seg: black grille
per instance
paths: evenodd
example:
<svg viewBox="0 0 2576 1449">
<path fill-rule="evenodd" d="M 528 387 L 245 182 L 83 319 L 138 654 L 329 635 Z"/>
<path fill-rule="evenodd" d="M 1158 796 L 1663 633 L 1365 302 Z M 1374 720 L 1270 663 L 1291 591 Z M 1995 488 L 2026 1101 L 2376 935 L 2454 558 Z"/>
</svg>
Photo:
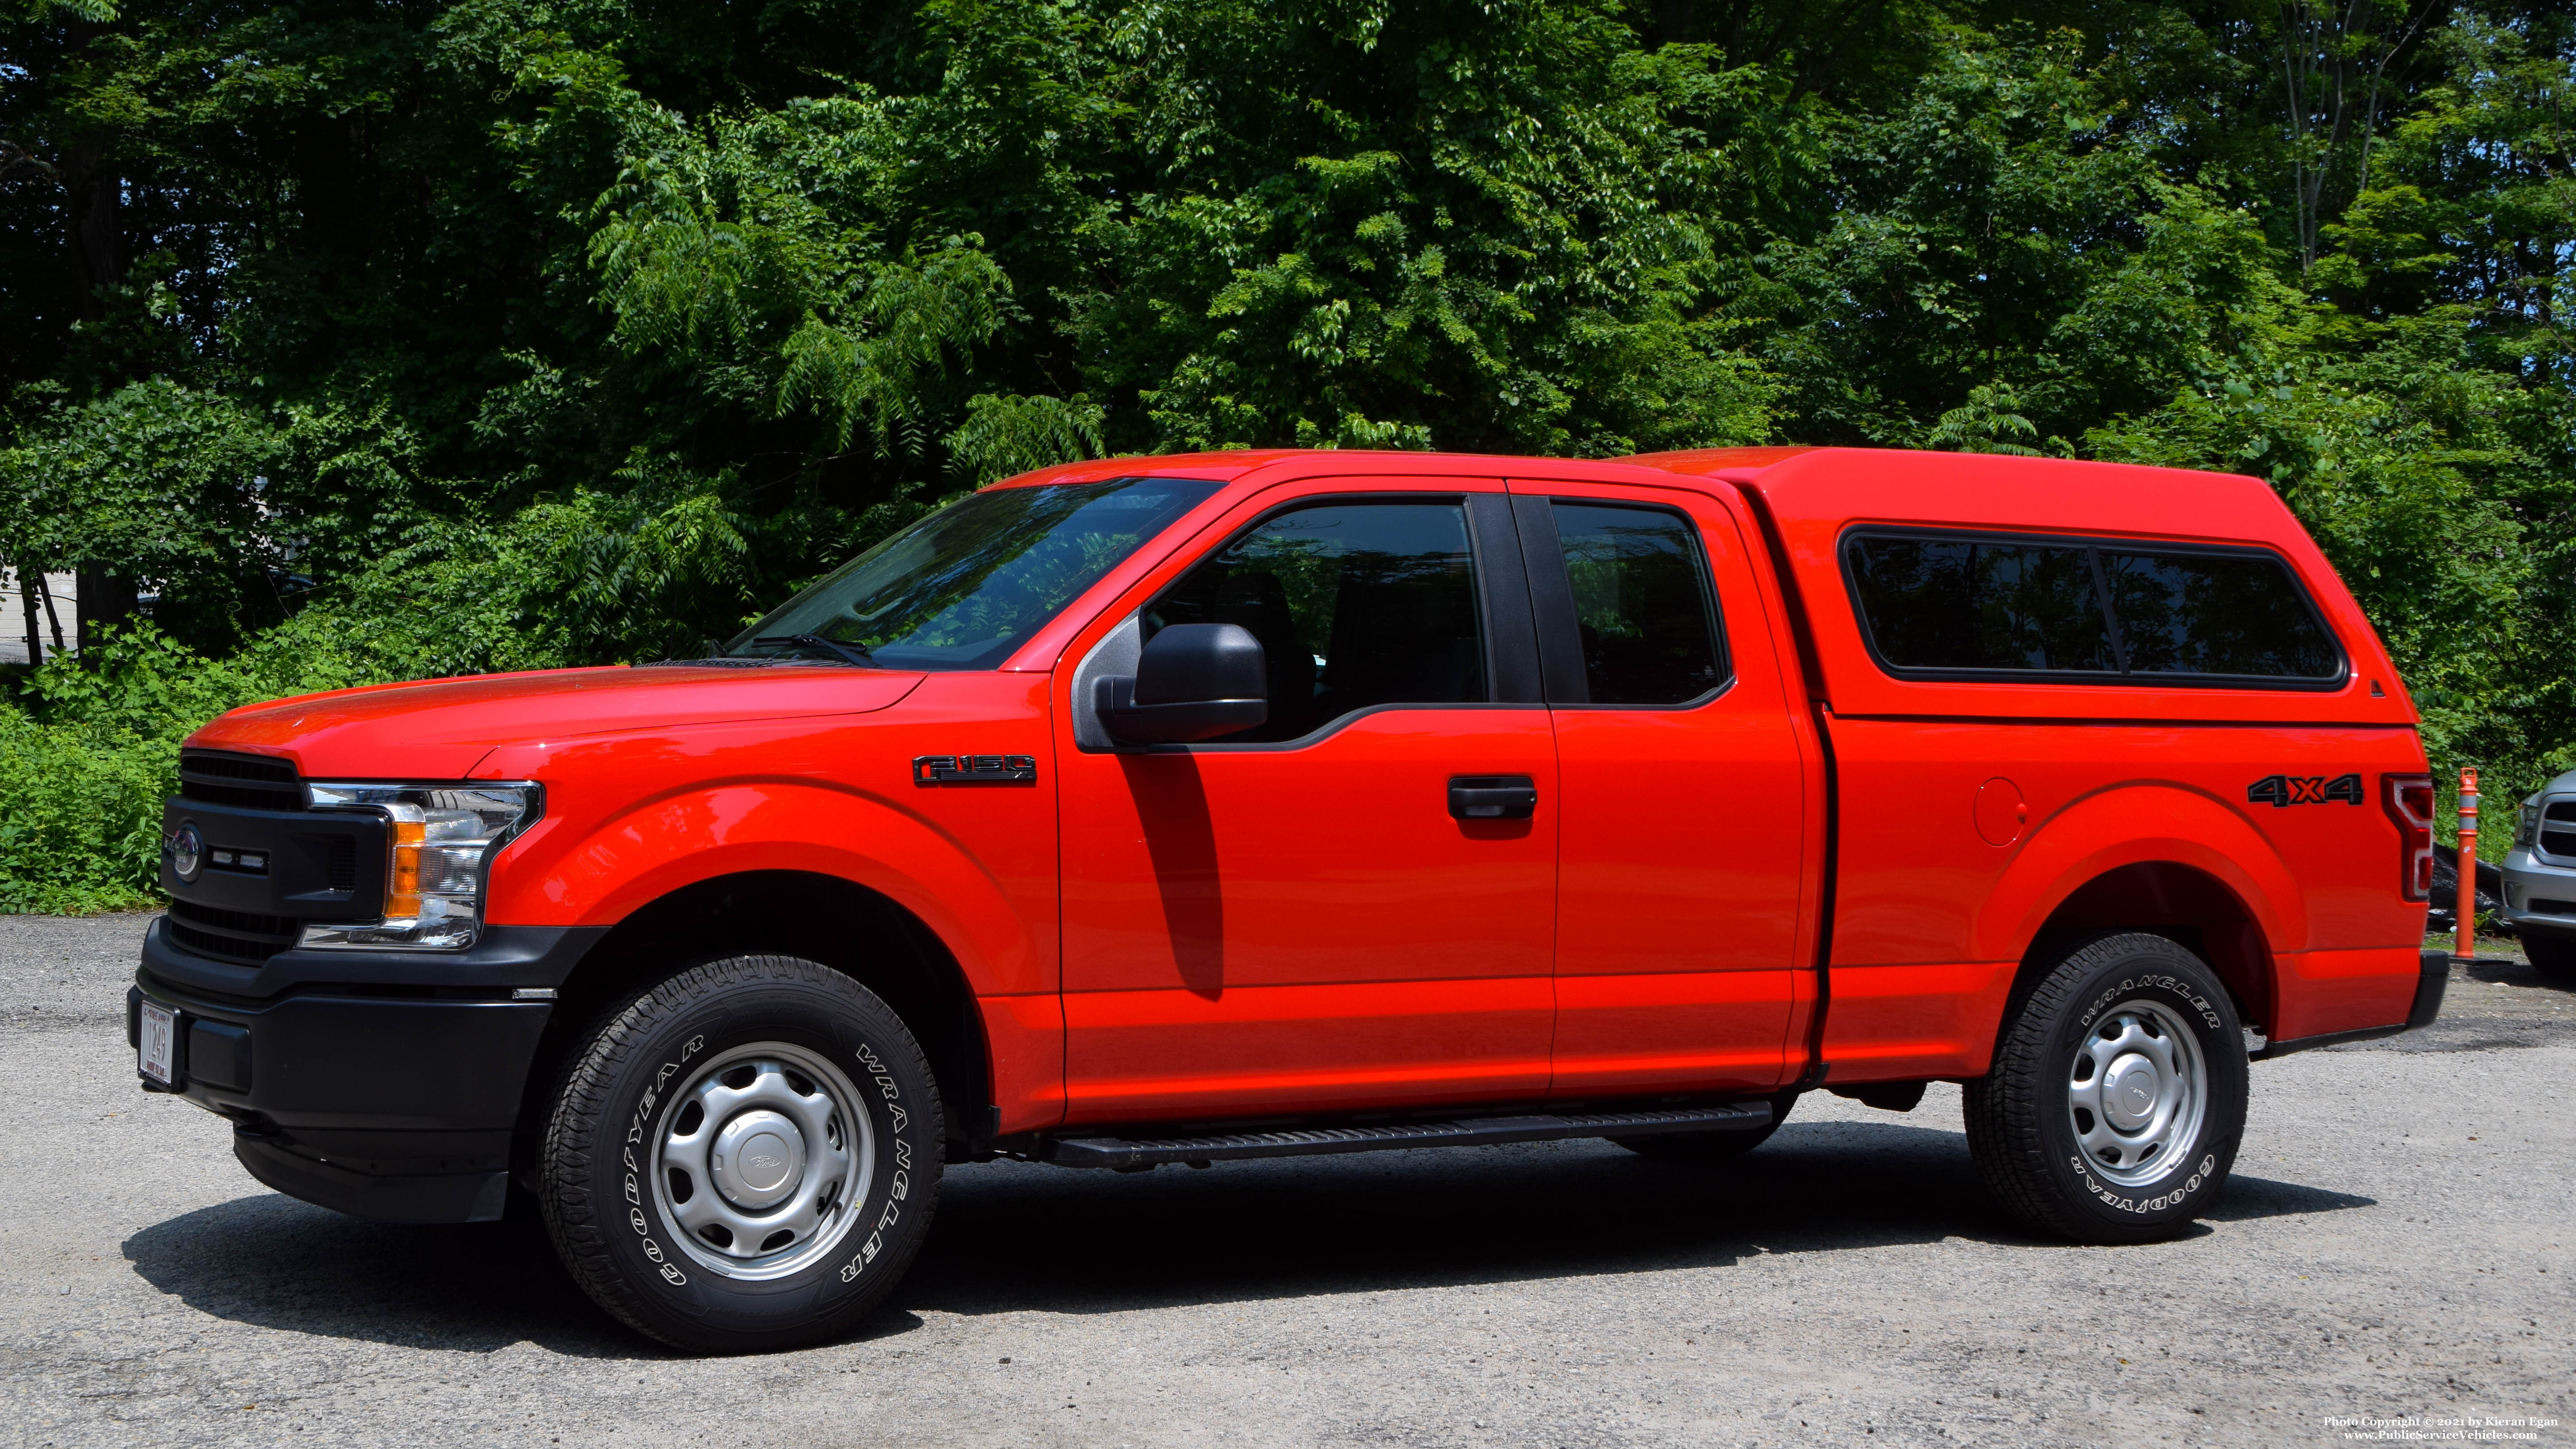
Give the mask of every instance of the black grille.
<svg viewBox="0 0 2576 1449">
<path fill-rule="evenodd" d="M 301 923 L 287 918 L 210 907 L 184 901 L 174 901 L 170 908 L 167 930 L 180 945 L 200 955 L 244 962 L 264 962 L 276 954 L 293 946 L 300 937 Z"/>
<path fill-rule="evenodd" d="M 357 865 L 356 843 L 347 837 L 336 837 L 331 840 L 326 870 L 326 882 L 329 889 L 337 891 L 353 891 L 356 885 Z"/>
<path fill-rule="evenodd" d="M 283 761 L 265 757 L 186 749 L 180 756 L 181 798 L 243 808 L 274 810 L 301 810 L 305 801 L 294 768 Z"/>
<path fill-rule="evenodd" d="M 2576 901 L 2539 897 L 2528 899 L 2527 910 L 2534 913 L 2556 915 L 2576 916 Z"/>
<path fill-rule="evenodd" d="M 2558 800 L 2545 805 L 2536 843 L 2539 850 L 2550 855 L 2565 858 L 2576 858 L 2576 800 Z"/>
</svg>

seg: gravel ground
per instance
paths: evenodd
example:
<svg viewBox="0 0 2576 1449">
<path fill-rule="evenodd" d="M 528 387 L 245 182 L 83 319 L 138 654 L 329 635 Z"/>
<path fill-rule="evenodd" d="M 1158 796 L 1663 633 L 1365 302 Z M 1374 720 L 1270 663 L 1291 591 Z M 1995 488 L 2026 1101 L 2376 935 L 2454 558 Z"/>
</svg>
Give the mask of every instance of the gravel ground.
<svg viewBox="0 0 2576 1449">
<path fill-rule="evenodd" d="M 0 1444 L 175 1444 L 1440 1445 L 2328 1443 L 2345 1437 L 2332 1416 L 2549 1419 L 2536 1442 L 2569 1443 L 2576 1409 L 2576 1214 L 2553 1184 L 2576 1163 L 2576 1127 L 2558 1090 L 2576 1074 L 2576 997 L 2506 960 L 2457 972 L 2443 1021 L 2422 1035 L 2258 1065 L 2249 1141 L 2213 1220 L 2180 1242 L 2108 1251 L 2038 1243 L 2002 1221 L 1975 1185 L 1949 1087 L 1904 1116 L 1814 1095 L 1770 1144 L 1731 1170 L 1672 1168 L 1597 1142 L 1383 1154 L 1113 1176 L 1002 1162 L 951 1170 L 938 1228 L 911 1278 L 857 1339 L 757 1360 L 684 1360 L 637 1340 L 590 1308 L 521 1225 L 410 1229 L 356 1222 L 262 1190 L 232 1162 L 222 1124 L 187 1103 L 138 1092 L 120 1020 L 142 918 L 0 918 L 0 1042 L 29 1109 L 0 1148 Z"/>
</svg>

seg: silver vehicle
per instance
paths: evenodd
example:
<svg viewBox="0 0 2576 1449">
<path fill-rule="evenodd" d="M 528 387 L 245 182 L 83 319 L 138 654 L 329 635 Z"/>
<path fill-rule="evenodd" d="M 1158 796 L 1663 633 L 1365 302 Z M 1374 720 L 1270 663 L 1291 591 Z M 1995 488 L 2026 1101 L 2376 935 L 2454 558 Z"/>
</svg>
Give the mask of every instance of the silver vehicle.
<svg viewBox="0 0 2576 1449">
<path fill-rule="evenodd" d="M 2576 769 L 2556 777 L 2520 804 L 2512 848 L 2502 868 L 2503 899 L 2499 920 L 2516 931 L 2532 964 L 2547 976 L 2576 979 Z"/>
</svg>

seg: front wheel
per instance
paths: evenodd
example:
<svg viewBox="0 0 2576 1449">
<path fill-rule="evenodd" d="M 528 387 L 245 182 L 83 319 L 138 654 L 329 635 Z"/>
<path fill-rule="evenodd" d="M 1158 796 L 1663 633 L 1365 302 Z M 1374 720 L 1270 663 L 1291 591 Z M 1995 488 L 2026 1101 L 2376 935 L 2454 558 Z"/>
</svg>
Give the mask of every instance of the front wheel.
<svg viewBox="0 0 2576 1449">
<path fill-rule="evenodd" d="M 2090 940 L 2065 955 L 2030 994 L 2003 1034 L 1989 1076 L 1966 1084 L 1966 1125 L 1971 1153 L 1990 1191 L 2008 1210 L 2034 1228 L 2083 1243 L 2141 1243 L 2174 1235 L 2200 1215 L 2222 1190 L 2242 1133 L 2249 1087 L 2242 1029 L 2225 989 L 2205 963 L 2173 940 L 2145 934 L 2118 934 Z"/>
<path fill-rule="evenodd" d="M 679 1348 L 706 1353 L 779 1349 L 826 1339 L 847 1330 L 897 1282 L 922 1242 L 937 1198 L 945 1127 L 936 1086 L 917 1042 L 894 1012 L 868 988 L 813 961 L 746 955 L 685 970 L 624 1001 L 577 1047 L 554 1103 L 541 1158 L 540 1207 L 565 1266 L 595 1301 L 629 1326 Z"/>
</svg>

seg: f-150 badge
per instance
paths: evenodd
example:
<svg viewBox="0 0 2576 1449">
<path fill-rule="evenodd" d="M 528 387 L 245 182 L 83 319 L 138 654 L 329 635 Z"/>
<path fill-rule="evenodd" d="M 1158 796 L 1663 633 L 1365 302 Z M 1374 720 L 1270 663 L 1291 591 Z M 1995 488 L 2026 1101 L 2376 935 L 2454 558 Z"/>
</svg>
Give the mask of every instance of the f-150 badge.
<svg viewBox="0 0 2576 1449">
<path fill-rule="evenodd" d="M 2347 773 L 2336 777 L 2271 775 L 2255 782 L 2248 788 L 2248 803 L 2269 803 L 2277 808 L 2311 804 L 2325 804 L 2339 801 L 2356 806 L 2365 804 L 2362 777 L 2357 773 Z"/>
<path fill-rule="evenodd" d="M 1034 757 L 1023 755 L 917 756 L 912 763 L 916 784 L 923 785 L 958 783 L 973 784 L 1034 783 L 1037 778 L 1037 763 Z"/>
</svg>

